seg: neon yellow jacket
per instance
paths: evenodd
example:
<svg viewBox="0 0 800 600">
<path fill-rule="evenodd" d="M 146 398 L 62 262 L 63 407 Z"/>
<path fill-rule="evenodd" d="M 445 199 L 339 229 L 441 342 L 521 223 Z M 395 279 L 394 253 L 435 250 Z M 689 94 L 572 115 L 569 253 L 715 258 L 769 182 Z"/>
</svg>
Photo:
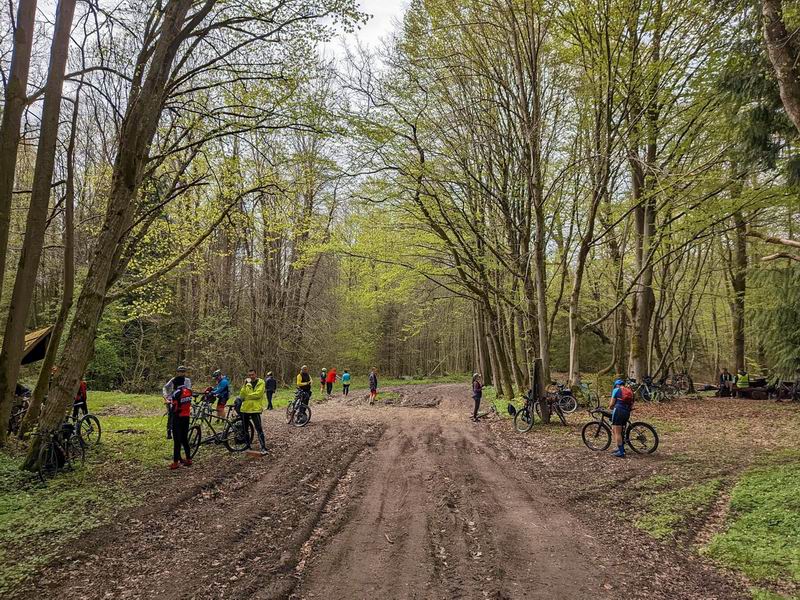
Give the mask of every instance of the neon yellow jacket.
<svg viewBox="0 0 800 600">
<path fill-rule="evenodd" d="M 241 408 L 241 412 L 250 413 L 262 413 L 266 402 L 265 387 L 265 380 L 258 378 L 255 383 L 255 387 L 250 383 L 246 383 L 240 390 L 239 395 L 243 400 Z"/>
<path fill-rule="evenodd" d="M 749 379 L 749 375 L 745 373 L 746 374 L 737 374 L 736 380 L 736 384 L 737 388 L 747 388 L 750 384 Z"/>
</svg>

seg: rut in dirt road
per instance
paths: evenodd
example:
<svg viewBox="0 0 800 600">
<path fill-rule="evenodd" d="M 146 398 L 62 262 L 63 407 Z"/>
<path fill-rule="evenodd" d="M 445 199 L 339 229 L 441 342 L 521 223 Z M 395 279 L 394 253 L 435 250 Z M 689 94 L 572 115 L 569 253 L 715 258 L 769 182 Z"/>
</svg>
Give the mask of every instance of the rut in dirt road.
<svg viewBox="0 0 800 600">
<path fill-rule="evenodd" d="M 366 407 L 349 401 L 316 405 L 312 423 L 304 429 L 288 428 L 274 412 L 264 419 L 272 454 L 265 460 L 250 461 L 240 457 L 214 464 L 215 450 L 202 451 L 203 467 L 162 476 L 163 487 L 148 505 L 120 517 L 115 524 L 90 532 L 70 549 L 70 556 L 42 570 L 37 582 L 18 597 L 135 598 L 199 599 L 233 598 L 317 600 L 396 599 L 601 599 L 634 598 L 731 600 L 747 596 L 690 558 L 667 551 L 656 564 L 641 569 L 641 548 L 627 543 L 624 533 L 596 527 L 596 519 L 613 520 L 613 515 L 587 515 L 586 506 L 566 506 L 547 478 L 532 477 L 529 467 L 503 440 L 525 443 L 501 422 L 477 425 L 468 421 L 469 401 L 463 385 L 409 386 L 395 406 Z M 701 586 L 713 576 L 716 592 L 710 593 Z"/>
<path fill-rule="evenodd" d="M 586 555 L 599 553 L 591 538 L 582 534 L 576 521 L 543 498 L 533 497 L 499 472 L 499 465 L 486 454 L 486 449 L 473 438 L 442 422 L 428 411 L 416 411 L 398 416 L 363 466 L 365 479 L 350 511 L 351 516 L 323 549 L 296 589 L 299 598 L 582 598 L 596 595 L 603 586 Z"/>
</svg>

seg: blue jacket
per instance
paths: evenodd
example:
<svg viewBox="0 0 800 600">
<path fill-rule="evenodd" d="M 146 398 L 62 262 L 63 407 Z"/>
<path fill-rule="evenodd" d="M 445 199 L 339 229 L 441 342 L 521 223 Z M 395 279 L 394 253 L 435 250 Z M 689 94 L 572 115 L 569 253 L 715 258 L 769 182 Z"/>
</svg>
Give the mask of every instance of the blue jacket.
<svg viewBox="0 0 800 600">
<path fill-rule="evenodd" d="M 211 392 L 219 399 L 223 401 L 227 401 L 230 395 L 229 384 L 229 380 L 227 376 L 223 376 L 220 380 L 217 385 Z"/>
</svg>

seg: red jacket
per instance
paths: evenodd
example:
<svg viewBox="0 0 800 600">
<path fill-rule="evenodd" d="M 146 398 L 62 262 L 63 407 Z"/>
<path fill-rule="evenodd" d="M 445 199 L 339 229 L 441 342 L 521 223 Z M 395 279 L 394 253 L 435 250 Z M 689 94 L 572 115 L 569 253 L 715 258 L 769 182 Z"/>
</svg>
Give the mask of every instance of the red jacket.
<svg viewBox="0 0 800 600">
<path fill-rule="evenodd" d="M 335 368 L 332 368 L 332 369 L 328 371 L 326 378 L 326 383 L 335 383 L 336 381 L 337 373 Z"/>
<path fill-rule="evenodd" d="M 171 399 L 173 410 L 173 415 L 180 417 L 187 417 L 191 416 L 192 400 L 192 390 L 184 386 L 181 386 L 173 393 Z"/>
</svg>

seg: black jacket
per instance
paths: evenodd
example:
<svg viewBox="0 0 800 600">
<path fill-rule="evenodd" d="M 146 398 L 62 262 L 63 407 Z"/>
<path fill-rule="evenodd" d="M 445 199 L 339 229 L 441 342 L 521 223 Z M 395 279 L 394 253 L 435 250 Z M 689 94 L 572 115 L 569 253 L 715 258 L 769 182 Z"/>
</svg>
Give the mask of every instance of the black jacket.
<svg viewBox="0 0 800 600">
<path fill-rule="evenodd" d="M 265 380 L 266 391 L 269 392 L 275 392 L 277 388 L 277 382 L 275 378 L 271 376 L 268 376 Z"/>
</svg>

